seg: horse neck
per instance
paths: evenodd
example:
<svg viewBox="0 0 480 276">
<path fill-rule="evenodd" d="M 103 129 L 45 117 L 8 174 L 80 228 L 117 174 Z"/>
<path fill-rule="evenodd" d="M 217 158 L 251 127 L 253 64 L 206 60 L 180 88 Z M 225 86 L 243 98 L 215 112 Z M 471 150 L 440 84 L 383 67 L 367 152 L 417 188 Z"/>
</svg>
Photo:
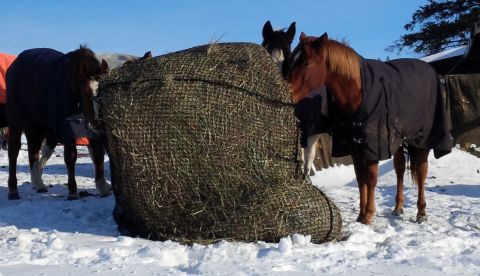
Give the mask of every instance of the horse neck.
<svg viewBox="0 0 480 276">
<path fill-rule="evenodd" d="M 357 87 L 357 83 L 353 80 L 336 75 L 328 77 L 325 83 L 326 86 L 330 92 L 334 97 L 334 102 L 337 107 L 342 111 L 351 114 L 355 112 L 359 107 L 362 101 L 362 91 Z"/>
</svg>

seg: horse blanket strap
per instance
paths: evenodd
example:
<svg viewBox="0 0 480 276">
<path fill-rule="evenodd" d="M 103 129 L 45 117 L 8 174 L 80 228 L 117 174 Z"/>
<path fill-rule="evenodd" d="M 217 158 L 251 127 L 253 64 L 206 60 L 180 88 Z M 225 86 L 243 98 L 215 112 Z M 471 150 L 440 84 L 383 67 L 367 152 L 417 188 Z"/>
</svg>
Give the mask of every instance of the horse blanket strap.
<svg viewBox="0 0 480 276">
<path fill-rule="evenodd" d="M 452 142 L 447 122 L 445 109 L 441 94 L 440 84 L 435 72 L 430 65 L 422 61 L 414 59 L 400 59 L 387 62 L 365 59 L 361 59 L 361 74 L 363 99 L 361 105 L 354 114 L 348 115 L 336 112 L 336 122 L 333 131 L 333 149 L 331 154 L 335 157 L 344 156 L 348 154 L 356 155 L 368 160 L 388 160 L 403 142 L 411 146 L 426 149 L 433 149 L 436 159 L 451 151 Z"/>
<path fill-rule="evenodd" d="M 66 123 L 66 117 L 81 111 L 79 97 L 74 95 L 71 82 L 68 75 L 70 55 L 62 53 L 52 49 L 42 48 L 25 50 L 18 56 L 7 71 L 7 112 L 10 125 L 21 125 L 25 122 L 30 122 L 50 129 L 56 136 L 60 140 L 64 139 Z"/>
</svg>

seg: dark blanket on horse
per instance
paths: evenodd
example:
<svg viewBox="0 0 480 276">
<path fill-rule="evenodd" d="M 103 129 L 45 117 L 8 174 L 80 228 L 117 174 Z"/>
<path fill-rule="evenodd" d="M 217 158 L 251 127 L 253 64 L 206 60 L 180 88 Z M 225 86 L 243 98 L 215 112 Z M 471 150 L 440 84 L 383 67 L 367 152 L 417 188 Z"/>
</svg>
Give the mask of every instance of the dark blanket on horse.
<svg viewBox="0 0 480 276">
<path fill-rule="evenodd" d="M 435 72 L 428 63 L 414 59 L 400 59 L 387 62 L 381 62 L 376 60 L 362 59 L 361 64 L 362 89 L 363 99 L 360 107 L 353 115 L 349 115 L 334 111 L 333 145 L 332 156 L 337 157 L 350 154 L 361 157 L 367 160 L 382 160 L 389 159 L 402 143 L 418 148 L 427 149 L 433 149 L 435 157 L 438 158 L 450 152 L 452 147 L 452 140 L 447 123 L 446 112 L 442 98 L 439 80 Z"/>
<path fill-rule="evenodd" d="M 79 97 L 74 95 L 72 88 L 72 84 L 68 74 L 69 70 L 70 55 L 62 53 L 52 49 L 43 48 L 26 50 L 20 54 L 7 71 L 7 115 L 10 126 L 25 126 L 26 123 L 31 126 L 44 128 L 48 129 L 50 135 L 54 135 L 60 141 L 66 138 L 76 138 L 74 136 L 80 136 L 83 134 L 72 134 L 72 131 L 68 131 L 68 124 L 66 118 L 70 116 L 81 112 Z"/>
<path fill-rule="evenodd" d="M 329 96 L 325 87 L 323 85 L 322 88 L 312 92 L 309 96 L 303 99 L 295 105 L 295 115 L 298 120 L 298 124 L 300 131 L 300 143 L 301 147 L 306 148 L 307 146 L 308 137 L 318 134 L 328 132 L 331 128 L 332 125 L 328 110 L 329 100 Z"/>
</svg>

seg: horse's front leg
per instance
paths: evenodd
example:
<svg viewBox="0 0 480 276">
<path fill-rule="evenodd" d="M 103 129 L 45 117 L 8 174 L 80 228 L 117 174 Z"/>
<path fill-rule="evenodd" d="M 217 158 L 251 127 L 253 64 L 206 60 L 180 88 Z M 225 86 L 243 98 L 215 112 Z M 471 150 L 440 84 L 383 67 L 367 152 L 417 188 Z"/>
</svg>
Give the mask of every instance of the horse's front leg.
<svg viewBox="0 0 480 276">
<path fill-rule="evenodd" d="M 111 193 L 111 188 L 110 184 L 106 181 L 104 171 L 104 161 L 105 149 L 100 139 L 89 139 L 89 143 L 88 148 L 91 159 L 95 169 L 95 183 L 97 192 L 103 197 L 109 196 Z"/>
<path fill-rule="evenodd" d="M 65 139 L 64 146 L 64 160 L 67 168 L 68 178 L 68 184 L 67 182 L 69 192 L 67 197 L 69 200 L 80 199 L 79 195 L 77 191 L 77 184 L 75 178 L 75 166 L 77 158 L 77 151 L 74 139 Z"/>
<path fill-rule="evenodd" d="M 400 216 L 404 213 L 403 209 L 404 203 L 404 195 L 403 190 L 404 184 L 405 162 L 406 162 L 402 147 L 401 147 L 395 152 L 393 161 L 396 174 L 397 178 L 397 186 L 396 199 L 395 197 L 396 203 L 395 208 L 392 213 L 394 215 Z"/>
<path fill-rule="evenodd" d="M 364 224 L 371 224 L 376 211 L 375 200 L 375 191 L 377 182 L 378 172 L 378 161 L 373 161 L 365 160 L 358 158 L 354 158 L 354 166 L 358 184 L 360 192 L 360 212 L 359 216 L 356 220 Z"/>
<path fill-rule="evenodd" d="M 353 158 L 354 168 L 357 182 L 359 189 L 359 214 L 356 220 L 358 222 L 360 222 L 364 220 L 366 215 L 367 195 L 366 174 L 366 172 L 365 165 L 363 161 L 355 158 Z"/>
<path fill-rule="evenodd" d="M 315 158 L 316 150 L 317 143 L 320 137 L 319 133 L 318 135 L 313 135 L 308 137 L 307 140 L 307 148 L 303 150 L 305 151 L 304 166 L 303 174 L 304 180 L 308 176 L 313 175 L 315 174 L 315 170 L 314 165 L 313 163 Z"/>
<path fill-rule="evenodd" d="M 43 193 L 48 191 L 47 186 L 43 184 L 42 177 L 42 172 L 43 168 L 40 162 L 40 156 L 39 152 L 44 138 L 44 133 L 42 129 L 36 128 L 27 128 L 25 131 L 26 138 L 27 138 L 30 173 L 31 181 L 33 188 L 35 188 L 38 193 Z"/>
<path fill-rule="evenodd" d="M 414 153 L 413 164 L 415 172 L 414 176 L 416 181 L 418 185 L 417 216 L 416 221 L 419 223 L 427 221 L 426 207 L 425 192 L 425 188 L 426 184 L 425 184 L 428 171 L 428 158 L 429 150 L 425 149 L 415 149 Z"/>
<path fill-rule="evenodd" d="M 22 129 L 15 127 L 11 127 L 9 128 L 8 151 L 9 166 L 8 189 L 9 187 L 8 195 L 8 199 L 11 200 L 16 199 L 20 199 L 17 186 L 16 168 L 17 164 L 17 159 L 21 145 L 21 139 Z"/>
</svg>

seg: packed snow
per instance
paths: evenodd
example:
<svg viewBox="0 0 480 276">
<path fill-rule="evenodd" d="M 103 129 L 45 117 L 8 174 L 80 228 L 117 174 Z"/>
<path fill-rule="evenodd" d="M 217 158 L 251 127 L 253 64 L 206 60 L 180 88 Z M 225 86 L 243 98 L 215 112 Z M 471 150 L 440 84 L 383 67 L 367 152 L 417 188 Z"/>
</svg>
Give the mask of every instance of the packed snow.
<svg viewBox="0 0 480 276">
<path fill-rule="evenodd" d="M 405 184 L 406 205 L 404 217 L 395 217 L 390 214 L 394 205 L 396 186 L 396 178 L 391 160 L 382 162 L 376 196 L 377 210 L 373 225 L 367 226 L 355 222 L 358 212 L 358 191 L 352 166 L 339 166 L 320 171 L 312 178 L 315 185 L 326 192 L 340 208 L 343 217 L 344 227 L 341 240 L 323 244 L 311 244 L 309 236 L 297 235 L 283 238 L 278 244 L 261 242 L 254 243 L 222 242 L 206 246 L 196 244 L 189 246 L 170 241 L 160 242 L 122 236 L 118 232 L 112 216 L 114 197 L 101 198 L 93 195 L 74 201 L 66 200 L 66 169 L 63 163 L 63 147 L 57 147 L 44 172 L 44 182 L 50 185 L 48 193 L 38 194 L 31 188 L 26 147 L 25 142 L 19 155 L 18 180 L 21 200 L 7 201 L 8 160 L 6 151 L 0 151 L 0 275 L 89 275 L 95 273 L 101 275 L 178 275 L 201 274 L 228 275 L 405 275 L 480 275 L 480 159 L 458 149 L 438 160 L 430 157 L 426 196 L 427 202 L 428 222 L 420 224 L 415 223 L 417 190 L 408 177 Z M 80 189 L 95 195 L 93 169 L 85 147 L 79 147 L 80 157 L 77 162 L 77 181 Z"/>
</svg>

